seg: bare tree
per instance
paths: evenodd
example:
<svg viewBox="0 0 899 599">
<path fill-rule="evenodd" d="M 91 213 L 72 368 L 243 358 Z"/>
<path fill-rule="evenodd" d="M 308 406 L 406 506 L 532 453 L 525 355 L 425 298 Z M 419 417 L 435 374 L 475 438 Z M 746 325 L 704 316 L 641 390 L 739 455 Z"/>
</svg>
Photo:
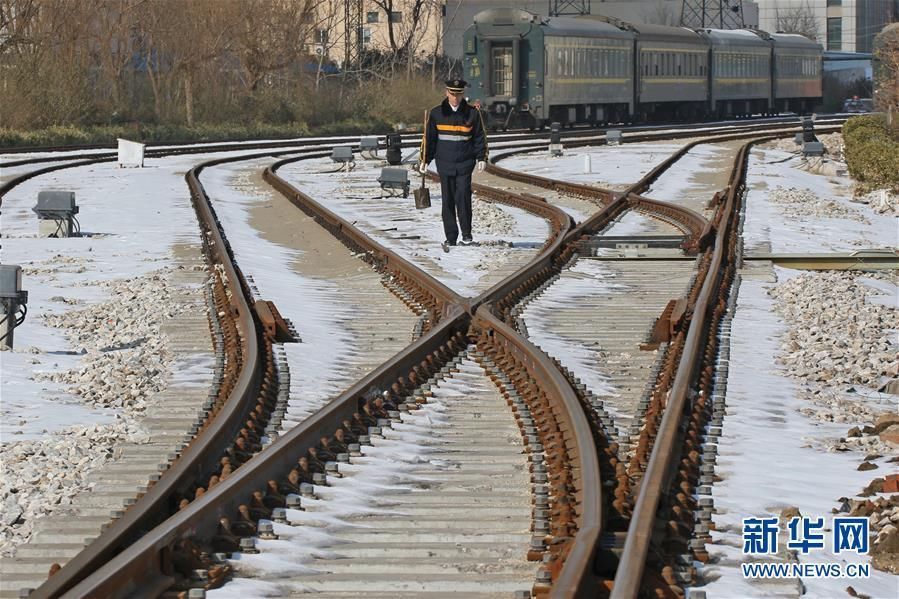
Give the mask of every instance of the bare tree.
<svg viewBox="0 0 899 599">
<path fill-rule="evenodd" d="M 681 14 L 680 16 L 681 3 L 662 0 L 657 0 L 652 5 L 648 4 L 641 11 L 641 17 L 645 23 L 672 26 L 678 26 L 680 23 Z"/>
<path fill-rule="evenodd" d="M 312 10 L 315 16 L 314 21 L 314 29 L 312 43 L 317 59 L 317 66 L 314 86 L 317 91 L 320 87 L 324 75 L 324 67 L 333 50 L 344 45 L 344 36 L 337 33 L 341 30 L 337 27 L 343 17 L 343 7 L 340 3 L 329 0 L 318 0 L 316 5 Z"/>
<path fill-rule="evenodd" d="M 312 33 L 312 19 L 309 18 L 316 5 L 312 0 L 277 2 L 270 0 L 241 0 L 240 5 L 241 22 L 235 34 L 236 42 L 234 49 L 240 63 L 243 76 L 243 82 L 249 92 L 255 92 L 263 80 L 274 73 L 283 70 L 304 54 L 307 41 Z"/>
<path fill-rule="evenodd" d="M 815 17 L 814 11 L 808 0 L 804 4 L 785 8 L 777 7 L 775 12 L 776 28 L 778 32 L 800 34 L 814 41 L 819 41 L 821 33 L 818 21 Z"/>
<path fill-rule="evenodd" d="M 384 13 L 387 25 L 391 73 L 398 62 L 405 61 L 407 69 L 407 75 L 411 72 L 418 46 L 427 31 L 427 24 L 434 7 L 433 3 L 428 0 L 373 0 L 373 4 L 379 8 Z"/>
<path fill-rule="evenodd" d="M 895 118 L 895 114 L 899 109 L 899 25 L 894 25 L 885 29 L 877 37 L 875 44 L 874 54 L 876 69 L 875 75 L 876 79 L 876 90 L 875 100 L 879 109 L 887 112 L 891 122 Z"/>
<path fill-rule="evenodd" d="M 38 15 L 38 3 L 34 0 L 1 0 L 0 5 L 0 55 L 10 51 L 17 50 L 23 46 L 35 44 L 33 27 Z"/>
</svg>

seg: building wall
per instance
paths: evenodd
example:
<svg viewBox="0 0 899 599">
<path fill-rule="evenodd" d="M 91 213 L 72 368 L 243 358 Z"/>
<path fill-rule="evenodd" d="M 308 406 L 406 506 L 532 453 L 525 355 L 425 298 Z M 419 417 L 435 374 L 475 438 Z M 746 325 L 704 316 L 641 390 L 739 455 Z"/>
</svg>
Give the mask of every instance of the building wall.
<svg viewBox="0 0 899 599">
<path fill-rule="evenodd" d="M 442 52 L 442 7 L 437 3 L 419 0 L 393 0 L 393 12 L 397 13 L 393 21 L 394 35 L 398 45 L 411 33 L 413 41 L 410 45 L 417 56 L 421 58 Z M 326 59 L 342 65 L 345 56 L 346 34 L 347 29 L 346 25 L 345 0 L 329 0 L 320 4 L 316 16 L 314 50 L 319 55 L 325 54 Z M 363 0 L 361 20 L 362 24 L 363 49 L 388 52 L 392 49 L 389 38 L 390 18 L 384 9 L 371 0 Z M 412 9 L 417 2 L 423 6 L 417 23 L 411 20 Z"/>
<path fill-rule="evenodd" d="M 899 13 L 899 1 L 895 0 L 758 0 L 760 29 L 771 31 L 782 30 L 784 24 L 791 21 L 798 15 L 814 23 L 813 37 L 827 50 L 850 52 L 870 52 L 874 36 L 888 23 L 896 20 Z"/>
</svg>

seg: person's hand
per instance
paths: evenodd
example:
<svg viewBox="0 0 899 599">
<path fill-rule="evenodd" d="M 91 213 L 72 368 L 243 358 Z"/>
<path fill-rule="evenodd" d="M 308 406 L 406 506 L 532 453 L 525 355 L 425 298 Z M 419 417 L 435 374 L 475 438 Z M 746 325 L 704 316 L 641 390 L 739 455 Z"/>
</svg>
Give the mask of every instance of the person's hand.
<svg viewBox="0 0 899 599">
<path fill-rule="evenodd" d="M 425 175 L 427 172 L 427 164 L 423 161 L 419 163 L 418 170 L 420 174 Z"/>
<path fill-rule="evenodd" d="M 486 169 L 486 161 L 481 160 L 477 162 L 477 170 L 479 173 L 482 172 Z"/>
</svg>

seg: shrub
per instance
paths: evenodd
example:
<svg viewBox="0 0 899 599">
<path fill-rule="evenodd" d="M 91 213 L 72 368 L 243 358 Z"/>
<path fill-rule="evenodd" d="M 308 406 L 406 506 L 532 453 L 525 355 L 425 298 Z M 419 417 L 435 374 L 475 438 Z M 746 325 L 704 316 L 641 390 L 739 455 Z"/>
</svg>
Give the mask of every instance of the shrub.
<svg viewBox="0 0 899 599">
<path fill-rule="evenodd" d="M 882 188 L 888 188 L 894 191 L 899 191 L 899 141 L 894 130 L 890 130 L 883 115 L 867 115 L 850 119 L 843 125 L 843 133 L 846 159 L 850 174 L 859 182 L 861 192 Z"/>
</svg>

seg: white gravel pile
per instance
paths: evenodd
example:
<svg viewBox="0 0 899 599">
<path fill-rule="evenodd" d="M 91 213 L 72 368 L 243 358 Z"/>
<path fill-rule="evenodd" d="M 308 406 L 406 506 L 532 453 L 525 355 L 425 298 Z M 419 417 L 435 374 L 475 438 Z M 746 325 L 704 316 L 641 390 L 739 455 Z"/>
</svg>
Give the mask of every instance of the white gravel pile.
<svg viewBox="0 0 899 599">
<path fill-rule="evenodd" d="M 785 215 L 791 217 L 840 218 L 856 221 L 865 224 L 870 224 L 869 220 L 861 213 L 834 200 L 820 198 L 810 190 L 791 187 L 787 189 L 778 185 L 769 195 L 769 200 L 778 206 Z"/>
<path fill-rule="evenodd" d="M 72 503 L 74 496 L 90 487 L 87 478 L 90 472 L 106 463 L 113 455 L 113 446 L 124 441 L 139 443 L 149 441 L 149 436 L 136 423 L 123 420 L 112 425 L 97 425 L 77 427 L 57 433 L 52 437 L 36 441 L 24 441 L 4 444 L 0 468 L 0 555 L 7 556 L 12 554 L 15 548 L 31 536 L 36 519 Z"/>
<path fill-rule="evenodd" d="M 110 300 L 81 309 L 42 316 L 49 326 L 64 329 L 69 342 L 82 357 L 80 368 L 59 372 L 40 372 L 41 364 L 47 359 L 38 347 L 22 350 L 34 354 L 35 380 L 50 380 L 68 384 L 67 391 L 86 405 L 115 408 L 116 423 L 73 427 L 38 440 L 3 442 L 0 458 L 0 554 L 9 555 L 32 534 L 35 519 L 70 503 L 77 494 L 89 488 L 88 475 L 113 457 L 115 445 L 123 442 L 146 443 L 151 439 L 138 422 L 149 397 L 167 387 L 173 357 L 167 348 L 167 338 L 159 332 L 163 321 L 196 307 L 192 304 L 180 303 L 174 298 L 175 286 L 171 281 L 174 268 L 166 268 L 132 279 L 83 283 L 106 288 Z M 78 301 L 57 296 L 50 300 L 70 305 Z M 38 269 L 26 268 L 30 275 Z M 69 266 L 79 267 L 74 260 Z"/>
<path fill-rule="evenodd" d="M 790 374 L 810 384 L 819 384 L 830 388 L 851 385 L 861 385 L 875 388 L 880 386 L 882 377 L 895 377 L 899 368 L 896 343 L 896 311 L 886 306 L 867 301 L 867 297 L 875 294 L 873 289 L 858 279 L 865 278 L 890 282 L 886 275 L 840 271 L 805 272 L 788 280 L 770 292 L 778 300 L 777 309 L 785 321 L 793 324 L 784 338 L 782 363 Z"/>
<path fill-rule="evenodd" d="M 872 471 L 873 482 L 859 494 L 866 499 L 835 498 L 834 513 L 871 518 L 872 565 L 880 570 L 899 574 L 899 497 L 895 466 L 899 459 L 899 416 L 896 396 L 877 392 L 899 375 L 899 345 L 897 341 L 896 281 L 887 274 L 838 271 L 804 272 L 769 291 L 777 299 L 776 310 L 790 326 L 783 338 L 781 363 L 785 370 L 802 382 L 803 395 L 809 406 L 799 410 L 810 418 L 820 421 L 847 423 L 847 431 L 844 437 L 804 439 L 810 444 L 828 452 L 859 452 L 859 471 Z M 860 490 L 846 488 L 850 495 L 856 495 Z"/>
<path fill-rule="evenodd" d="M 502 235 L 510 235 L 515 233 L 516 223 L 514 217 L 491 202 L 474 200 L 472 208 L 473 214 L 472 222 L 473 234 Z"/>
<path fill-rule="evenodd" d="M 143 412 L 148 398 L 165 387 L 173 357 L 166 349 L 167 341 L 160 333 L 161 323 L 191 309 L 191 304 L 178 305 L 173 298 L 173 287 L 169 282 L 172 269 L 163 269 L 138 278 L 92 283 L 108 290 L 109 301 L 92 305 L 82 310 L 44 315 L 43 319 L 49 326 L 65 329 L 67 338 L 77 352 L 84 354 L 80 368 L 61 372 L 36 373 L 35 380 L 49 380 L 71 385 L 67 390 L 87 405 L 118 408 L 137 413 Z M 56 301 L 66 302 L 65 298 L 57 296 Z"/>
</svg>

